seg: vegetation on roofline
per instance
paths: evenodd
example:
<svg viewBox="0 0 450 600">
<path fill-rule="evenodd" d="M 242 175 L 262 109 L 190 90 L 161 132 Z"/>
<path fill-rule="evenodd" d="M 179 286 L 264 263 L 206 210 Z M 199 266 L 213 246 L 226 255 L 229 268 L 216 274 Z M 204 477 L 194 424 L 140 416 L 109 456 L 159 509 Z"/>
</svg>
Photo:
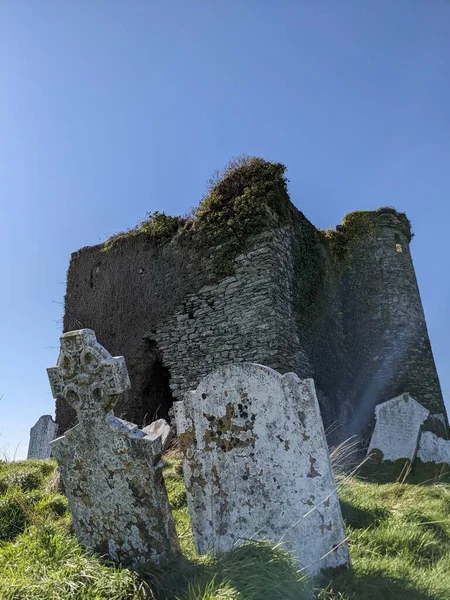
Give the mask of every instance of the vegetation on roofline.
<svg viewBox="0 0 450 600">
<path fill-rule="evenodd" d="M 307 580 L 297 568 L 286 550 L 263 542 L 247 543 L 216 559 L 210 556 L 197 557 L 193 547 L 180 459 L 175 452 L 166 457 L 164 475 L 184 556 L 164 569 L 151 568 L 140 573 L 117 567 L 80 547 L 72 531 L 66 498 L 60 493 L 55 462 L 49 461 L 0 462 L 0 597 L 5 600 L 168 600 L 391 600 L 444 600 L 450 597 L 450 484 L 428 479 L 424 484 L 378 483 L 378 471 L 365 470 L 366 479 L 341 474 L 337 476 L 338 489 L 352 556 L 352 568 L 329 570 L 313 582 Z"/>
<path fill-rule="evenodd" d="M 216 274 L 224 275 L 230 272 L 232 260 L 243 248 L 249 235 L 260 233 L 271 221 L 282 225 L 292 221 L 293 213 L 288 191 L 284 165 L 267 161 L 259 157 L 243 155 L 230 160 L 222 171 L 216 171 L 207 183 L 207 192 L 197 208 L 192 209 L 189 214 L 182 216 L 171 216 L 159 211 L 152 212 L 136 227 L 111 237 L 103 244 L 103 250 L 107 251 L 135 236 L 146 236 L 158 245 L 165 244 L 173 240 L 182 241 L 186 239 L 194 240 L 198 247 L 205 250 L 216 249 L 214 258 Z M 378 230 L 380 215 L 395 215 L 408 238 L 412 238 L 410 222 L 405 213 L 399 213 L 394 207 L 386 206 L 373 211 L 359 210 L 347 214 L 336 229 L 321 230 L 321 234 L 328 240 L 335 257 L 341 261 L 352 249 L 353 245 L 366 236 L 374 236 Z"/>
<path fill-rule="evenodd" d="M 285 174 L 286 167 L 279 163 L 272 163 L 259 158 L 244 155 L 231 160 L 222 171 L 215 173 L 208 182 L 208 191 L 197 208 L 185 217 L 174 217 L 158 212 L 150 213 L 147 218 L 135 228 L 112 237 L 104 243 L 104 250 L 109 250 L 116 244 L 136 235 L 147 235 L 155 244 L 164 244 L 176 239 L 182 242 L 185 238 L 193 239 L 199 248 L 207 250 L 217 248 L 214 259 L 216 272 L 223 275 L 229 272 L 231 260 L 242 250 L 249 235 L 261 232 L 272 218 L 283 224 L 289 219 L 291 209 Z"/>
<path fill-rule="evenodd" d="M 384 206 L 372 211 L 366 210 L 356 210 L 345 215 L 341 224 L 334 229 L 326 229 L 321 231 L 330 243 L 330 246 L 336 258 L 341 261 L 351 254 L 355 246 L 365 239 L 369 240 L 377 236 L 380 226 L 380 221 L 384 215 L 390 215 L 394 217 L 404 232 L 409 242 L 414 235 L 411 231 L 411 223 L 406 214 L 399 212 L 392 206 Z"/>
</svg>

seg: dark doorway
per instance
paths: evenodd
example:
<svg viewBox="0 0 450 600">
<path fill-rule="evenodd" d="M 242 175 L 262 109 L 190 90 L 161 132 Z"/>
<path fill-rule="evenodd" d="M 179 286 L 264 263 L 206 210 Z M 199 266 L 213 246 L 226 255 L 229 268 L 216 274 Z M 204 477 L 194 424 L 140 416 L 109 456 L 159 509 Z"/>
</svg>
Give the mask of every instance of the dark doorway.
<svg viewBox="0 0 450 600">
<path fill-rule="evenodd" d="M 174 401 L 170 387 L 170 373 L 168 368 L 163 365 L 162 354 L 158 349 L 157 344 L 154 340 L 146 339 L 145 342 L 148 356 L 147 361 L 147 366 L 144 377 L 144 382 L 141 395 L 144 424 L 145 425 L 159 418 L 163 418 L 169 421 L 169 411 L 172 406 Z"/>
</svg>

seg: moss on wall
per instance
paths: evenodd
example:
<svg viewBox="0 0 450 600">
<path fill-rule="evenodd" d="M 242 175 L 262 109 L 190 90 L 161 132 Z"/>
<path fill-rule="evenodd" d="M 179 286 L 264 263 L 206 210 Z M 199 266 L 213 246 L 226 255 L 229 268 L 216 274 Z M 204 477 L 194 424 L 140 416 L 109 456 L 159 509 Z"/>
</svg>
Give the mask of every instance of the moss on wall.
<svg viewBox="0 0 450 600">
<path fill-rule="evenodd" d="M 405 391 L 411 392 L 416 399 L 433 412 L 440 412 L 442 405 L 442 396 L 430 347 L 427 329 L 408 243 L 412 240 L 411 226 L 407 216 L 391 207 L 383 207 L 374 211 L 356 211 L 345 216 L 341 225 L 337 227 L 335 232 L 326 232 L 332 254 L 339 268 L 342 285 L 343 326 L 348 364 L 346 380 L 343 386 L 351 410 L 350 431 L 363 431 L 370 422 L 375 404 L 396 396 Z"/>
<path fill-rule="evenodd" d="M 230 163 L 214 181 L 197 209 L 187 217 L 171 217 L 157 211 L 132 230 L 117 235 L 98 246 L 80 250 L 72 255 L 65 301 L 64 331 L 86 327 L 94 329 L 101 344 L 113 354 L 124 354 L 132 382 L 131 393 L 118 404 L 119 414 L 140 424 L 154 414 L 163 399 L 171 398 L 169 379 L 175 396 L 183 380 L 194 386 L 197 373 L 205 372 L 216 361 L 249 360 L 315 379 L 324 420 L 348 425 L 347 433 L 363 430 L 372 417 L 374 404 L 408 390 L 433 412 L 445 412 L 409 251 L 411 231 L 407 216 L 390 207 L 350 213 L 334 231 L 319 231 L 290 203 L 284 165 L 246 156 Z M 67 406 L 57 403 L 57 421 L 63 431 L 71 422 Z M 405 353 L 399 354 L 400 342 Z"/>
<path fill-rule="evenodd" d="M 160 398 L 171 398 L 170 390 L 166 389 L 170 374 L 156 368 L 163 359 L 155 340 L 156 329 L 167 321 L 188 296 L 197 292 L 205 285 L 215 284 L 234 269 L 234 259 L 245 247 L 249 237 L 263 230 L 270 223 L 281 223 L 286 219 L 287 209 L 290 205 L 283 165 L 270 163 L 261 159 L 247 159 L 231 165 L 215 183 L 194 214 L 189 217 L 171 217 L 159 212 L 152 214 L 135 229 L 114 236 L 103 244 L 82 249 L 72 255 L 68 274 L 65 301 L 64 331 L 86 327 L 94 329 L 101 344 L 112 353 L 125 355 L 132 386 L 130 392 L 121 399 L 116 408 L 119 415 L 142 424 L 156 414 L 166 416 L 167 406 L 161 406 Z M 73 424 L 74 413 L 64 401 L 57 401 L 57 421 L 63 431 Z"/>
<path fill-rule="evenodd" d="M 339 262 L 345 263 L 356 247 L 375 239 L 380 231 L 380 227 L 387 224 L 389 226 L 397 227 L 403 231 L 409 243 L 413 236 L 411 229 L 411 224 L 405 213 L 401 213 L 392 207 L 381 207 L 375 211 L 361 210 L 354 211 L 345 215 L 342 221 L 342 224 L 337 226 L 335 230 L 332 229 L 322 230 L 324 236 L 328 239 L 332 253 Z"/>
<path fill-rule="evenodd" d="M 231 161 L 199 205 L 189 217 L 169 216 L 159 212 L 154 212 L 135 228 L 111 237 L 105 242 L 103 250 L 108 250 L 132 236 L 144 236 L 157 245 L 188 238 L 193 240 L 199 249 L 208 251 L 214 248 L 213 269 L 218 276 L 231 274 L 233 259 L 244 247 L 249 236 L 259 233 L 266 227 L 268 219 L 275 218 L 280 225 L 285 224 L 291 216 L 291 205 L 287 189 L 287 181 L 285 175 L 285 166 L 279 163 L 272 163 L 256 157 L 245 157 Z"/>
</svg>

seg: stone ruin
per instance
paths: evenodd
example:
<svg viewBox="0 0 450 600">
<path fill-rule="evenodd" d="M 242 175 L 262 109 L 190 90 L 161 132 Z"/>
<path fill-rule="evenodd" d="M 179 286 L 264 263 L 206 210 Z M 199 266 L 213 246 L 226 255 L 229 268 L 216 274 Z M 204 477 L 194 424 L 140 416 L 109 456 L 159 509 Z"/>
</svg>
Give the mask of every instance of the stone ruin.
<svg viewBox="0 0 450 600">
<path fill-rule="evenodd" d="M 450 441 L 447 434 L 444 414 L 432 414 L 406 391 L 401 395 L 377 406 L 375 410 L 376 423 L 367 453 L 368 457 L 378 452 L 382 461 L 407 461 L 412 465 L 417 459 L 425 463 L 450 465 Z M 426 423 L 441 435 L 425 429 Z"/>
<path fill-rule="evenodd" d="M 38 420 L 34 426 L 30 429 L 30 438 L 28 450 L 27 459 L 46 459 L 51 457 L 51 442 L 56 438 L 58 430 L 58 426 L 52 419 L 51 415 L 43 415 Z"/>
<path fill-rule="evenodd" d="M 274 542 L 283 541 L 307 572 L 316 573 L 322 568 L 349 565 L 349 556 L 341 513 L 313 380 L 300 381 L 293 372 L 282 376 L 272 369 L 254 364 L 222 366 L 202 380 L 195 391 L 187 394 L 184 401 L 175 403 L 175 419 L 183 458 L 185 483 L 196 548 L 199 553 L 211 551 L 215 554 L 230 550 L 234 545 L 249 539 L 268 539 Z"/>
<path fill-rule="evenodd" d="M 150 563 L 161 565 L 173 558 L 179 553 L 179 545 L 165 487 L 162 478 L 161 437 L 148 435 L 133 424 L 115 417 L 112 410 L 117 399 L 130 385 L 123 357 L 114 358 L 97 342 L 94 331 L 84 329 L 64 334 L 61 338 L 61 350 L 56 367 L 47 369 L 53 396 L 64 397 L 75 409 L 79 420 L 78 424 L 52 443 L 52 453 L 58 463 L 73 519 L 74 530 L 82 545 L 112 559 L 136 569 Z"/>
<path fill-rule="evenodd" d="M 65 299 L 64 331 L 88 327 L 96 331 L 99 341 L 113 353 L 125 355 L 132 387 L 119 401 L 116 409 L 125 418 L 142 424 L 160 417 L 167 418 L 173 402 L 183 400 L 185 393 L 196 388 L 203 377 L 219 366 L 237 361 L 264 364 L 282 373 L 294 372 L 302 379 L 313 378 L 325 428 L 330 429 L 330 443 L 338 444 L 352 435 L 366 435 L 376 405 L 407 390 L 431 412 L 446 414 L 410 250 L 411 226 L 407 216 L 390 207 L 349 213 L 334 230 L 319 230 L 289 200 L 283 166 L 255 158 L 229 176 L 212 192 L 215 202 L 201 206 L 194 221 L 167 216 L 164 220 L 173 226 L 173 235 L 157 236 L 149 219 L 136 229 L 71 254 Z M 61 397 L 56 401 L 56 421 L 63 432 L 72 425 L 74 413 Z M 240 221 L 239 207 L 247 207 Z"/>
<path fill-rule="evenodd" d="M 175 417 L 184 463 L 184 471 L 191 522 L 197 550 L 219 554 L 248 539 L 265 539 L 286 544 L 306 572 L 315 574 L 322 568 L 349 564 L 350 559 L 323 427 L 313 381 L 301 381 L 292 373 L 283 376 L 269 368 L 253 364 L 223 366 L 202 380 L 197 390 L 175 405 Z M 161 457 L 163 439 L 169 440 L 167 424 L 160 422 L 145 431 L 114 416 L 112 409 L 117 399 L 130 385 L 123 357 L 114 358 L 97 342 L 94 331 L 84 329 L 63 334 L 57 366 L 47 370 L 53 395 L 66 398 L 77 412 L 79 423 L 52 443 L 52 454 L 57 459 L 72 515 L 75 532 L 82 545 L 134 569 L 150 564 L 162 565 L 179 554 L 180 550 L 161 471 L 163 464 Z"/>
</svg>

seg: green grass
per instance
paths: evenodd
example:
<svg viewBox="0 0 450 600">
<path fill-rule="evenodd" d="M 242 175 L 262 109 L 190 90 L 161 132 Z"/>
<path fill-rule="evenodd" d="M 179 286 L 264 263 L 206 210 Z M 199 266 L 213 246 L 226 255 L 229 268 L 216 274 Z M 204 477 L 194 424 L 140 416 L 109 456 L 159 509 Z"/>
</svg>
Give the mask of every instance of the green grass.
<svg viewBox="0 0 450 600">
<path fill-rule="evenodd" d="M 322 583 L 328 592 L 322 591 L 318 598 L 354 600 L 396 599 L 403 600 L 450 599 L 450 486 L 445 483 L 431 483 L 427 485 L 391 483 L 377 483 L 350 479 L 342 482 L 340 489 L 340 497 L 349 540 L 353 565 L 351 569 L 327 573 Z"/>
<path fill-rule="evenodd" d="M 66 498 L 59 493 L 54 461 L 30 461 L 15 463 L 0 462 L 0 599 L 5 600 L 27 599 L 34 600 L 72 599 L 89 600 L 313 600 L 429 600 L 450 599 L 450 484 L 430 481 L 423 485 L 415 483 L 380 483 L 375 476 L 364 479 L 338 477 L 339 493 L 351 551 L 352 565 L 350 569 L 329 570 L 314 582 L 307 581 L 297 569 L 290 556 L 283 548 L 260 542 L 245 544 L 220 557 L 196 557 L 191 533 L 180 462 L 173 454 L 167 458 L 164 474 L 183 551 L 183 558 L 161 570 L 153 568 L 139 574 L 120 568 L 82 549 L 72 533 Z M 373 472 L 384 480 L 385 474 Z"/>
</svg>

